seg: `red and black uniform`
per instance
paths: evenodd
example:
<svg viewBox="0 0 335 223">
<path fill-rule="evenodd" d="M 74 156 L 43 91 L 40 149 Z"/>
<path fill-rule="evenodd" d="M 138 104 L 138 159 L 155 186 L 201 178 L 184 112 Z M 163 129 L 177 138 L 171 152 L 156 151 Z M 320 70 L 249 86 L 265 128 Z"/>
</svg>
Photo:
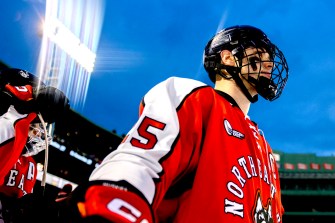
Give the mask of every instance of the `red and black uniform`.
<svg viewBox="0 0 335 223">
<path fill-rule="evenodd" d="M 53 123 L 68 111 L 69 107 L 69 100 L 61 91 L 53 87 L 44 85 L 39 79 L 32 74 L 24 70 L 12 68 L 0 70 L 0 167 L 0 223 L 4 218 L 6 222 L 38 222 L 34 219 L 39 216 L 35 214 L 37 210 L 43 209 L 45 214 L 49 206 L 47 203 L 39 202 L 40 196 L 32 194 L 32 190 L 36 181 L 37 170 L 36 169 L 36 164 L 32 157 L 24 157 L 28 154 L 23 150 L 27 143 L 30 123 L 39 123 L 42 118 L 37 118 L 37 114 L 41 115 L 46 123 Z"/>
<path fill-rule="evenodd" d="M 1 116 L 0 117 L 0 163 L 1 167 L 0 172 L 0 185 L 3 184 L 6 176 L 13 167 L 18 160 L 22 153 L 24 147 L 27 141 L 29 126 L 32 121 L 36 116 L 36 113 L 25 114 L 21 114 L 17 112 L 13 106 L 11 106 L 6 113 Z"/>
<path fill-rule="evenodd" d="M 144 199 L 152 211 L 155 222 L 173 222 L 177 223 L 194 222 L 273 222 L 277 223 L 281 222 L 283 211 L 278 172 L 275 159 L 271 149 L 257 125 L 245 116 L 234 100 L 228 95 L 194 80 L 173 77 L 157 85 L 146 94 L 140 109 L 140 118 L 117 149 L 107 156 L 99 167 L 91 174 L 90 181 L 105 180 L 117 183 L 126 182 L 137 190 L 137 194 Z M 133 203 L 133 199 L 120 195 L 122 202 L 118 203 L 113 200 L 108 204 L 108 209 L 123 216 L 125 222 L 141 222 L 141 206 Z M 120 194 L 125 193 L 126 189 L 112 185 L 113 188 L 120 189 Z"/>
<path fill-rule="evenodd" d="M 36 180 L 37 172 L 37 168 L 35 160 L 30 155 L 29 157 L 21 156 L 18 160 L 14 166 L 9 172 L 5 178 L 4 184 L 0 186 L 0 194 L 13 198 L 20 198 L 25 195 L 33 192 L 33 190 Z"/>
<path fill-rule="evenodd" d="M 0 211 L 1 215 L 0 219 L 3 223 L 2 217 L 7 222 L 12 222 L 17 214 L 16 212 L 18 199 L 24 196 L 24 195 L 32 193 L 36 180 L 37 171 L 36 167 L 36 163 L 32 157 L 28 157 L 22 156 L 22 152 L 27 141 L 29 126 L 32 120 L 36 117 L 36 113 L 24 114 L 18 113 L 13 106 L 10 106 L 7 112 L 0 116 L 0 163 L 1 167 L 0 172 L 0 200 L 1 204 Z"/>
</svg>

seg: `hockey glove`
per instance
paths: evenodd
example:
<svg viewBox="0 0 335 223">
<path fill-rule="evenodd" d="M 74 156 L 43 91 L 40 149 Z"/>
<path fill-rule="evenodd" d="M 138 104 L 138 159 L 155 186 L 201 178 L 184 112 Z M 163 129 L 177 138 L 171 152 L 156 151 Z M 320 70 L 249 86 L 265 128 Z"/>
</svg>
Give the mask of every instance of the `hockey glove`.
<svg viewBox="0 0 335 223">
<path fill-rule="evenodd" d="M 68 111 L 70 107 L 69 100 L 62 91 L 61 91 L 56 88 L 50 86 L 46 86 L 48 87 L 41 88 L 34 96 L 36 111 L 41 113 L 45 121 L 49 123 L 53 123 Z"/>
<path fill-rule="evenodd" d="M 8 202 L 9 199 L 4 200 L 3 206 L 4 210 L 4 217 L 5 223 L 13 222 L 14 223 L 61 223 L 57 218 L 57 214 L 56 205 L 54 201 L 50 198 L 46 197 L 39 193 L 30 193 L 18 199 L 11 198 L 12 202 Z"/>
<path fill-rule="evenodd" d="M 120 186 L 119 181 L 117 185 L 113 182 L 99 181 L 91 181 L 89 185 L 77 187 L 69 198 L 68 203 L 73 209 L 66 208 L 67 213 L 63 214 L 63 216 L 69 216 L 69 211 L 76 214 L 71 215 L 72 221 L 68 222 L 85 223 L 102 223 L 106 222 L 123 223 L 153 223 L 153 218 L 149 204 L 140 195 L 135 192 L 137 191 L 128 184 L 129 187 Z"/>
</svg>

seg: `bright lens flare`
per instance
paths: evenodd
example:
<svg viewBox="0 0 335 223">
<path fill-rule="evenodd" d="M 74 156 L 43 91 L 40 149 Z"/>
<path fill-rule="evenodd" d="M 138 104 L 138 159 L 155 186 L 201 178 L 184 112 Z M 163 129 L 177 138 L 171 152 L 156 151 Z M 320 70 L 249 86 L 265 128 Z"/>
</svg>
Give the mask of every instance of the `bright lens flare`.
<svg viewBox="0 0 335 223">
<path fill-rule="evenodd" d="M 38 74 L 41 80 L 48 85 L 55 87 L 63 91 L 71 101 L 71 107 L 77 111 L 83 108 L 85 103 L 91 75 L 94 69 L 94 65 L 96 60 L 96 53 L 98 46 L 104 13 L 104 0 L 82 0 L 78 1 L 58 0 L 47 0 L 46 4 L 45 19 L 43 27 L 43 35 L 38 67 Z"/>
<path fill-rule="evenodd" d="M 92 52 L 89 48 L 82 43 L 78 37 L 77 37 L 67 28 L 58 20 L 56 18 L 52 18 L 52 19 L 44 24 L 44 32 L 47 36 L 53 42 L 68 54 L 90 73 L 93 71 L 94 64 L 96 56 L 96 54 Z"/>
</svg>

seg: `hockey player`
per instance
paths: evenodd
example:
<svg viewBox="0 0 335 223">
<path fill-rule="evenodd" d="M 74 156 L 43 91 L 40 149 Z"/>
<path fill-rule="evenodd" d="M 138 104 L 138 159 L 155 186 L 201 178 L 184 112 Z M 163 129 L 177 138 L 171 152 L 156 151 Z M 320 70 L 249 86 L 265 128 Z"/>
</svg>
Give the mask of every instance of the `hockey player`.
<svg viewBox="0 0 335 223">
<path fill-rule="evenodd" d="M 78 213 L 74 222 L 116 222 L 129 223 L 174 222 L 179 223 L 222 222 L 232 222 L 237 223 L 256 222 L 277 223 L 282 222 L 283 211 L 278 171 L 272 150 L 258 126 L 248 117 L 250 104 L 256 102 L 259 95 L 270 101 L 277 99 L 281 94 L 288 78 L 288 66 L 283 54 L 260 29 L 251 26 L 243 25 L 226 28 L 216 34 L 206 45 L 203 56 L 205 69 L 216 87 L 213 88 L 195 80 L 172 77 L 156 85 L 144 96 L 140 108 L 140 117 L 118 148 L 107 156 L 98 168 L 94 170 L 87 185 L 81 185 L 74 191 L 71 201 Z"/>
<path fill-rule="evenodd" d="M 69 109 L 69 101 L 63 93 L 57 89 L 49 86 L 46 86 L 30 73 L 24 70 L 12 68 L 0 71 L 0 113 L 0 167 L 0 196 L 2 217 L 5 219 L 5 223 L 10 222 L 17 222 L 16 216 L 21 210 L 16 210 L 18 199 L 32 192 L 36 179 L 37 172 L 36 163 L 32 156 L 43 150 L 46 146 L 50 139 L 45 130 L 46 123 L 52 123 Z"/>
</svg>

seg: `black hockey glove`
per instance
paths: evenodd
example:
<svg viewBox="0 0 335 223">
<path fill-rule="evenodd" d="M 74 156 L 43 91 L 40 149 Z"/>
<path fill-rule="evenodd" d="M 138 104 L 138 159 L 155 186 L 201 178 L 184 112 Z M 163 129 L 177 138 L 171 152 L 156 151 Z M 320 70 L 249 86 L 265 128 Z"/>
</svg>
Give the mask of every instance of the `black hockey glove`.
<svg viewBox="0 0 335 223">
<path fill-rule="evenodd" d="M 16 223 L 46 223 L 44 222 L 53 223 L 60 223 L 57 218 L 58 214 L 54 200 L 51 199 L 35 193 L 25 195 L 19 199 L 13 198 L 1 199 L 3 206 L 3 215 L 5 223 L 9 222 Z"/>
<path fill-rule="evenodd" d="M 51 123 L 55 122 L 56 120 L 60 118 L 69 110 L 70 106 L 68 98 L 66 97 L 64 93 L 56 88 L 48 86 L 43 88 L 42 88 L 34 95 L 35 104 L 36 108 L 36 112 L 40 112 L 42 114 L 43 118 L 46 122 Z"/>
</svg>

